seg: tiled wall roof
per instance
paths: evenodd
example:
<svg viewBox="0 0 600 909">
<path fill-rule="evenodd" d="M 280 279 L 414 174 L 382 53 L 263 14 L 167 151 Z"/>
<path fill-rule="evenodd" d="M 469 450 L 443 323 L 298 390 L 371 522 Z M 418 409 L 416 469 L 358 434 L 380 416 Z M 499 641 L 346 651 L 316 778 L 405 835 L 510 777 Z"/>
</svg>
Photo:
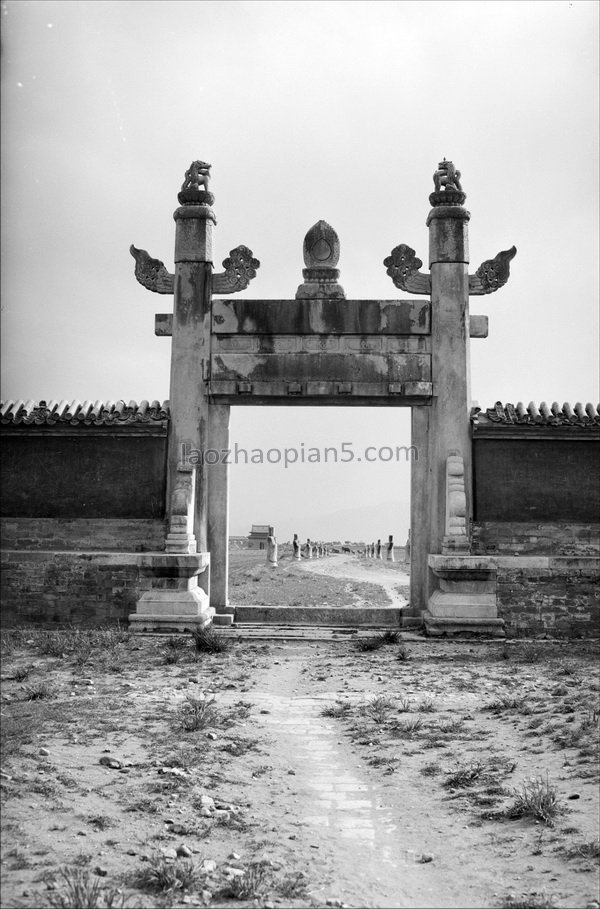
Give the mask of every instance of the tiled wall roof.
<svg viewBox="0 0 600 909">
<path fill-rule="evenodd" d="M 600 427 L 600 404 L 595 406 L 590 403 L 585 404 L 577 403 L 572 406 L 566 402 L 561 406 L 556 402 L 549 406 L 545 401 L 538 406 L 532 402 L 525 406 L 522 402 L 515 404 L 498 402 L 492 407 L 488 408 L 484 411 L 478 406 L 474 406 L 471 411 L 471 418 L 473 423 L 519 424 L 557 426 Z"/>
<path fill-rule="evenodd" d="M 0 401 L 0 420 L 1 424 L 51 425 L 62 423 L 90 425 L 104 425 L 168 420 L 170 416 L 169 401 L 128 401 L 57 401 Z M 525 406 L 522 402 L 515 404 L 498 402 L 484 411 L 477 405 L 471 409 L 471 418 L 474 423 L 488 422 L 502 424 L 600 426 L 600 405 L 576 403 L 572 406 L 565 402 L 561 407 L 556 401 L 550 406 L 543 401 L 539 406 L 532 402 Z"/>
<path fill-rule="evenodd" d="M 56 400 L 36 402 L 32 400 L 24 401 L 16 401 L 9 400 L 0 402 L 0 424 L 48 425 L 63 424 L 80 425 L 103 425 L 133 423 L 145 423 L 168 420 L 170 414 L 169 401 L 141 401 L 138 405 L 137 401 L 78 401 Z"/>
</svg>

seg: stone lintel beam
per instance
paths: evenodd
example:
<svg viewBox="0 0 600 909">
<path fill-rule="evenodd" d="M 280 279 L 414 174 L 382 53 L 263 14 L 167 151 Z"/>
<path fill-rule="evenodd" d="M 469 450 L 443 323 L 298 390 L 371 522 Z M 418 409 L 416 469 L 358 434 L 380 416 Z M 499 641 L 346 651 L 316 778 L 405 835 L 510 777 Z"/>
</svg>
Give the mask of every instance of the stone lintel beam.
<svg viewBox="0 0 600 909">
<path fill-rule="evenodd" d="M 315 299 L 275 300 L 253 300 L 241 299 L 223 300 L 213 299 L 211 332 L 220 335 L 371 335 L 428 335 L 430 331 L 430 302 L 425 300 L 351 300 L 319 298 Z"/>
<path fill-rule="evenodd" d="M 488 337 L 488 317 L 484 315 L 470 315 L 470 338 L 484 338 Z M 170 337 L 172 334 L 172 323 L 173 319 L 172 314 L 166 313 L 160 313 L 155 315 L 155 335 L 159 337 Z M 213 333 L 225 333 L 220 324 L 213 322 Z M 255 327 L 251 325 L 247 327 L 245 325 L 239 333 L 243 334 L 255 333 L 251 330 Z M 294 303 L 297 301 L 277 301 L 282 307 L 289 303 Z M 400 302 L 405 303 L 411 301 L 389 301 L 397 304 Z M 347 305 L 356 301 L 345 301 Z M 378 301 L 363 301 L 371 303 Z M 270 303 L 272 303 L 276 301 L 264 301 Z M 418 332 L 411 332 L 415 334 Z"/>
<path fill-rule="evenodd" d="M 300 382 L 283 379 L 280 380 L 256 381 L 238 381 L 227 379 L 212 379 L 209 384 L 209 394 L 213 401 L 234 404 L 256 404 L 258 400 L 269 404 L 304 405 L 334 404 L 340 406 L 366 403 L 407 406 L 414 403 L 426 404 L 435 392 L 431 382 L 423 381 L 387 382 L 383 379 L 381 383 L 365 382 L 316 381 L 310 380 Z"/>
</svg>

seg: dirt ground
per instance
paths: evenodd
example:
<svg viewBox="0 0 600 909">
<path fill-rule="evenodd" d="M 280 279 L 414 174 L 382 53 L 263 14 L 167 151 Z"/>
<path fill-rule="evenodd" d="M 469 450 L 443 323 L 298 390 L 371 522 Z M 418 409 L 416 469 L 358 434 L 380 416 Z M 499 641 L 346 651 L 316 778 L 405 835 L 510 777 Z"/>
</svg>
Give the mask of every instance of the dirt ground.
<svg viewBox="0 0 600 909">
<path fill-rule="evenodd" d="M 220 629 L 196 645 L 191 636 L 134 636 L 118 629 L 48 631 L 24 629 L 2 632 L 2 907 L 297 907 L 570 907 L 598 907 L 598 692 L 598 642 L 439 642 L 407 634 L 345 633 L 334 640 L 261 639 L 242 629 Z"/>
<path fill-rule="evenodd" d="M 338 554 L 325 558 L 297 561 L 293 560 L 290 548 L 283 548 L 279 555 L 278 570 L 267 567 L 264 553 L 240 550 L 230 553 L 230 598 L 233 603 L 270 606 L 320 606 L 360 608 L 371 606 L 404 606 L 408 603 L 409 584 L 408 565 L 403 561 L 392 562 L 362 558 L 346 554 Z"/>
</svg>

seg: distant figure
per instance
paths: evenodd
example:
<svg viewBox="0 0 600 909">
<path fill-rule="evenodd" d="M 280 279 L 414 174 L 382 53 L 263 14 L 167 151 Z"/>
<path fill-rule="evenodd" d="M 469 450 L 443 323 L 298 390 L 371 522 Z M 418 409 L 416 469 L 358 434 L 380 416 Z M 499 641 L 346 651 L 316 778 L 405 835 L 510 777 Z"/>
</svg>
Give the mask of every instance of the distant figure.
<svg viewBox="0 0 600 909">
<path fill-rule="evenodd" d="M 395 561 L 394 552 L 393 535 L 390 535 L 387 546 L 387 561 Z"/>
<path fill-rule="evenodd" d="M 381 540 L 379 539 L 377 540 L 376 549 L 376 558 L 380 560 L 382 559 L 382 547 Z"/>
<path fill-rule="evenodd" d="M 294 560 L 301 560 L 301 547 L 298 539 L 298 535 L 294 533 L 293 544 L 293 556 Z"/>
<path fill-rule="evenodd" d="M 306 558 L 308 559 L 312 559 L 312 545 L 310 540 L 308 537 L 306 545 Z"/>
<path fill-rule="evenodd" d="M 406 548 L 406 560 L 408 561 L 410 558 L 411 542 L 411 538 L 410 536 L 411 532 L 409 527 L 407 540 L 405 550 Z"/>
<path fill-rule="evenodd" d="M 267 558 L 266 563 L 268 567 L 275 568 L 278 564 L 278 548 L 275 536 L 269 535 L 267 539 Z"/>
</svg>

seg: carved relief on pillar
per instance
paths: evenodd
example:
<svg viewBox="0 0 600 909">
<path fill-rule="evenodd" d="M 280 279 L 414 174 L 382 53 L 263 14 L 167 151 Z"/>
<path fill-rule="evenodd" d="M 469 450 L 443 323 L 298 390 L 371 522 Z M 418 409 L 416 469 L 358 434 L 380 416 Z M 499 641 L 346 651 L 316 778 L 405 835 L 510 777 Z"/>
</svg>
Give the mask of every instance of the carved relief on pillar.
<svg viewBox="0 0 600 909">
<path fill-rule="evenodd" d="M 442 554 L 449 554 L 458 551 L 470 551 L 470 544 L 467 525 L 467 508 L 465 486 L 465 470 L 462 455 L 459 451 L 454 450 L 449 452 L 446 462 L 446 497 L 445 530 L 442 547 Z"/>
<path fill-rule="evenodd" d="M 187 464 L 180 464 L 177 468 L 177 475 L 169 506 L 169 532 L 167 536 L 165 546 L 166 552 L 175 553 L 195 553 L 197 548 L 196 538 L 193 532 L 193 522 L 195 487 L 195 467 Z"/>
</svg>

